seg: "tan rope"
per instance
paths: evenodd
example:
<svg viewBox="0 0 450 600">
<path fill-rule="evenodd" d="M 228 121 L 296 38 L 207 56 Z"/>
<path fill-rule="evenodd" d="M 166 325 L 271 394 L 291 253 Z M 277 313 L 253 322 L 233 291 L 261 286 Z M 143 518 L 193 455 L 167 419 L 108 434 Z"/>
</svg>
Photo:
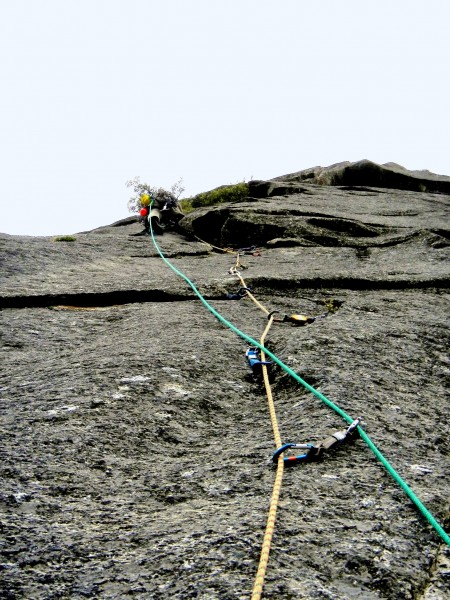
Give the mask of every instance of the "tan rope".
<svg viewBox="0 0 450 600">
<path fill-rule="evenodd" d="M 270 548 L 274 530 L 276 515 L 281 487 L 284 467 L 284 463 L 283 456 L 280 456 L 277 463 L 277 470 L 270 505 L 265 532 L 262 545 L 259 564 L 252 593 L 251 600 L 260 600 L 262 593 L 264 583 L 269 559 Z"/>
<path fill-rule="evenodd" d="M 243 287 L 246 288 L 245 291 L 248 297 L 267 315 L 271 314 L 270 313 L 270 311 L 261 304 L 253 295 L 247 288 L 246 284 L 243 278 L 240 273 L 236 270 L 234 270 L 234 274 L 238 277 Z"/>
<path fill-rule="evenodd" d="M 262 546 L 258 568 L 252 593 L 251 600 L 260 600 L 261 596 L 268 564 L 271 544 L 275 525 L 276 516 L 281 489 L 284 467 L 283 453 L 278 457 L 277 468 L 267 520 Z M 268 402 L 276 448 L 278 448 L 282 445 L 274 403 L 266 365 L 262 365 L 262 371 Z M 270 316 L 269 321 L 261 337 L 260 342 L 263 347 L 265 338 L 273 322 L 273 316 Z M 265 361 L 265 353 L 261 350 L 261 360 Z"/>
<path fill-rule="evenodd" d="M 229 248 L 222 248 L 214 245 L 206 241 L 195 235 L 192 236 L 200 242 L 214 249 L 224 253 L 230 253 L 234 254 L 235 252 L 233 249 Z"/>
<path fill-rule="evenodd" d="M 235 273 L 239 268 L 242 269 L 246 269 L 245 265 L 243 265 L 240 261 L 240 254 L 241 253 L 237 252 L 236 257 L 236 262 L 234 267 L 233 270 Z"/>
<path fill-rule="evenodd" d="M 271 544 L 275 527 L 275 523 L 282 483 L 284 468 L 284 456 L 282 453 L 277 460 L 277 469 L 268 513 L 266 527 L 262 544 L 259 563 L 252 593 L 251 600 L 260 600 L 262 595 L 263 588 L 268 565 Z M 275 444 L 275 449 L 280 448 L 282 444 L 271 387 L 270 385 L 267 366 L 261 364 L 263 379 L 267 397 L 269 412 L 271 420 Z M 263 346 L 267 335 L 275 318 L 270 313 L 251 293 L 247 288 L 246 283 L 242 276 L 238 271 L 239 261 L 239 253 L 238 253 L 235 267 L 231 270 L 239 279 L 248 296 L 266 315 L 270 315 L 268 322 L 260 340 L 261 347 Z M 265 361 L 266 356 L 263 350 L 261 350 L 261 362 Z"/>
<path fill-rule="evenodd" d="M 276 448 L 279 448 L 282 444 L 281 439 L 272 393 L 268 375 L 268 371 L 267 366 L 263 364 L 262 367 L 262 371 L 269 407 L 269 411 L 272 424 L 275 443 Z M 264 347 L 265 338 L 273 322 L 273 316 L 270 316 L 269 320 L 260 340 L 260 344 Z M 266 358 L 264 351 L 261 349 L 261 361 L 264 362 Z"/>
</svg>

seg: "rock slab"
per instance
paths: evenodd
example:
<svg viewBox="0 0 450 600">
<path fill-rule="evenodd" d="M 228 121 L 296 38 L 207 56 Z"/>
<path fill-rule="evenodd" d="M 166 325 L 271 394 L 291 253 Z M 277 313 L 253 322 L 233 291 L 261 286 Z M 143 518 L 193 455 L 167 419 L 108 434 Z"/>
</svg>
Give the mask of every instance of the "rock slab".
<svg viewBox="0 0 450 600">
<path fill-rule="evenodd" d="M 249 598 L 256 572 L 275 472 L 270 459 L 275 448 L 264 388 L 251 374 L 244 356 L 248 345 L 209 314 L 188 285 L 165 265 L 148 237 L 135 237 L 141 226 L 132 218 L 115 225 L 76 235 L 76 242 L 56 242 L 49 238 L 1 237 L 3 346 L 0 385 L 2 419 L 0 597 L 7 599 L 93 598 L 220 599 Z M 287 176 L 268 182 L 253 182 L 247 202 L 201 209 L 184 218 L 181 233 L 165 233 L 157 242 L 170 261 L 192 279 L 214 308 L 241 330 L 258 340 L 268 320 L 249 299 L 227 300 L 242 285 L 230 271 L 237 254 L 215 251 L 210 244 L 235 247 L 257 245 L 259 251 L 240 255 L 241 274 L 257 299 L 271 311 L 328 316 L 302 328 L 275 323 L 268 336 L 268 346 L 287 365 L 352 416 L 363 416 L 366 431 L 439 522 L 448 525 L 449 473 L 448 398 L 449 366 L 449 195 L 442 193 L 384 188 L 366 181 L 365 190 L 290 180 Z M 450 593 L 448 549 L 359 438 L 318 460 L 286 469 L 263 598 L 400 599 L 444 600 Z M 345 425 L 340 417 L 280 370 L 273 368 L 272 389 L 283 441 L 315 443 Z"/>
</svg>

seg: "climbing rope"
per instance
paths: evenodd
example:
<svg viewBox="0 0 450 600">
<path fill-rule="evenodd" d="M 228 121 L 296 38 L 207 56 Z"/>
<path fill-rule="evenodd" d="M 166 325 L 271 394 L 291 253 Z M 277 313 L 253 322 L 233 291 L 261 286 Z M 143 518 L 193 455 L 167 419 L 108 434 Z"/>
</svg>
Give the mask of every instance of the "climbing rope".
<svg viewBox="0 0 450 600">
<path fill-rule="evenodd" d="M 236 252 L 230 248 L 223 248 L 216 246 L 209 242 L 207 242 L 199 237 L 195 235 L 193 237 L 198 241 L 208 246 L 213 249 L 218 251 L 222 253 L 230 253 L 234 254 Z"/>
<path fill-rule="evenodd" d="M 284 460 L 283 455 L 281 452 L 277 460 L 277 469 L 270 503 L 265 532 L 263 539 L 258 568 L 254 583 L 251 600 L 260 600 L 264 584 L 269 558 L 270 551 L 281 489 L 284 469 Z M 266 360 L 265 351 L 261 349 L 261 370 L 267 397 L 268 405 L 276 448 L 279 448 L 282 444 L 272 392 L 270 384 L 267 365 L 265 364 Z M 260 339 L 261 347 L 265 349 L 265 340 L 274 320 L 274 315 L 270 313 L 268 309 L 261 304 L 249 290 L 240 272 L 235 268 L 234 273 L 241 282 L 242 288 L 248 296 L 262 312 L 269 316 L 267 325 Z"/>
<path fill-rule="evenodd" d="M 267 315 L 269 315 L 270 311 L 263 306 L 254 296 L 250 291 L 245 282 L 242 276 L 236 267 L 233 272 L 238 278 L 240 281 L 242 285 L 242 289 L 245 290 L 246 295 Z"/>
<path fill-rule="evenodd" d="M 261 370 L 266 392 L 276 448 L 278 449 L 273 458 L 277 465 L 277 467 L 266 525 L 257 572 L 254 583 L 251 600 L 260 600 L 262 593 L 268 565 L 271 545 L 274 531 L 279 499 L 281 491 L 285 460 L 283 454 L 283 449 L 273 397 L 269 379 L 265 353 L 262 348 L 261 352 L 261 360 L 257 362 L 261 365 Z M 261 347 L 265 349 L 265 340 L 274 320 L 274 315 L 277 311 L 271 312 L 256 299 L 247 286 L 245 281 L 239 271 L 235 267 L 233 272 L 238 278 L 242 286 L 241 290 L 268 316 L 268 322 L 260 340 Z M 355 429 L 359 423 L 358 419 L 353 426 Z"/>
<path fill-rule="evenodd" d="M 277 461 L 277 468 L 267 520 L 257 573 L 255 579 L 251 600 L 260 600 L 265 579 L 269 558 L 270 550 L 275 524 L 276 516 L 281 488 L 284 469 L 284 463 L 283 456 L 281 453 Z M 266 364 L 261 365 L 263 379 L 267 396 L 269 409 L 272 425 L 276 448 L 281 447 L 281 438 L 274 403 L 268 373 L 268 369 Z M 271 316 L 260 340 L 260 344 L 264 347 L 265 338 L 273 322 L 273 316 Z M 261 360 L 264 364 L 265 358 L 265 354 L 263 350 L 261 352 Z"/>
<path fill-rule="evenodd" d="M 159 255 L 168 266 L 172 270 L 188 284 L 203 304 L 221 323 L 227 327 L 237 335 L 269 356 L 271 360 L 277 364 L 289 375 L 309 391 L 343 418 L 349 424 L 353 423 L 354 419 L 320 392 L 310 385 L 262 344 L 243 332 L 226 319 L 215 309 L 206 300 L 191 280 L 182 272 L 173 265 L 165 256 L 159 247 L 154 236 L 152 225 L 150 224 L 150 232 L 153 243 Z M 450 537 L 439 523 L 423 504 L 420 500 L 387 460 L 360 425 L 357 428 L 360 436 L 388 472 L 399 485 L 421 513 L 435 530 L 446 544 L 450 547 Z"/>
</svg>

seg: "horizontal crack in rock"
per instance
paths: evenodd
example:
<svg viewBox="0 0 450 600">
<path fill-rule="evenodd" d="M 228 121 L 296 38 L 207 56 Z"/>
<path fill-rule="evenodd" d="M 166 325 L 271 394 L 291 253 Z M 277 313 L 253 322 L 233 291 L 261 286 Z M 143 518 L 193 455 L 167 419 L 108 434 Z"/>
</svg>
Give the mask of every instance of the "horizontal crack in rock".
<svg viewBox="0 0 450 600">
<path fill-rule="evenodd" d="M 57 306 L 86 307 L 95 307 L 147 302 L 168 302 L 192 300 L 194 296 L 186 294 L 177 294 L 166 292 L 162 290 L 118 290 L 104 293 L 99 292 L 89 293 L 46 294 L 42 295 L 0 297 L 0 308 L 28 308 Z"/>
<path fill-rule="evenodd" d="M 166 292 L 162 290 L 118 290 L 104 293 L 95 292 L 58 294 L 7 296 L 0 297 L 0 309 L 7 308 L 28 308 L 51 307 L 90 308 L 138 303 L 155 302 L 172 302 L 197 300 L 193 294 L 179 294 Z M 362 278 L 345 277 L 288 279 L 264 277 L 260 278 L 247 278 L 254 290 L 275 293 L 291 289 L 326 289 L 370 290 L 434 289 L 450 289 L 450 278 L 433 278 L 425 280 L 370 280 Z M 211 292 L 203 294 L 207 300 L 225 300 L 223 292 L 218 293 Z"/>
</svg>

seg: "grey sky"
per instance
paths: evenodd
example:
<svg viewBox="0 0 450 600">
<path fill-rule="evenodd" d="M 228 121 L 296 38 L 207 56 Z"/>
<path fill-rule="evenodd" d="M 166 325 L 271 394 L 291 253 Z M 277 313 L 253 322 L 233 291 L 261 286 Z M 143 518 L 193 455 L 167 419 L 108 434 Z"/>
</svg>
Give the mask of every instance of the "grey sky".
<svg viewBox="0 0 450 600">
<path fill-rule="evenodd" d="M 450 2 L 444 0 L 0 0 L 0 75 L 3 89 L 0 98 L 0 231 L 9 234 L 50 235 L 87 230 L 128 216 L 126 180 L 138 175 L 150 184 L 168 187 L 182 176 L 187 195 L 242 180 L 270 178 L 312 166 L 368 158 L 380 163 L 392 161 L 411 169 L 426 169 L 450 176 L 450 77 Z"/>
</svg>

